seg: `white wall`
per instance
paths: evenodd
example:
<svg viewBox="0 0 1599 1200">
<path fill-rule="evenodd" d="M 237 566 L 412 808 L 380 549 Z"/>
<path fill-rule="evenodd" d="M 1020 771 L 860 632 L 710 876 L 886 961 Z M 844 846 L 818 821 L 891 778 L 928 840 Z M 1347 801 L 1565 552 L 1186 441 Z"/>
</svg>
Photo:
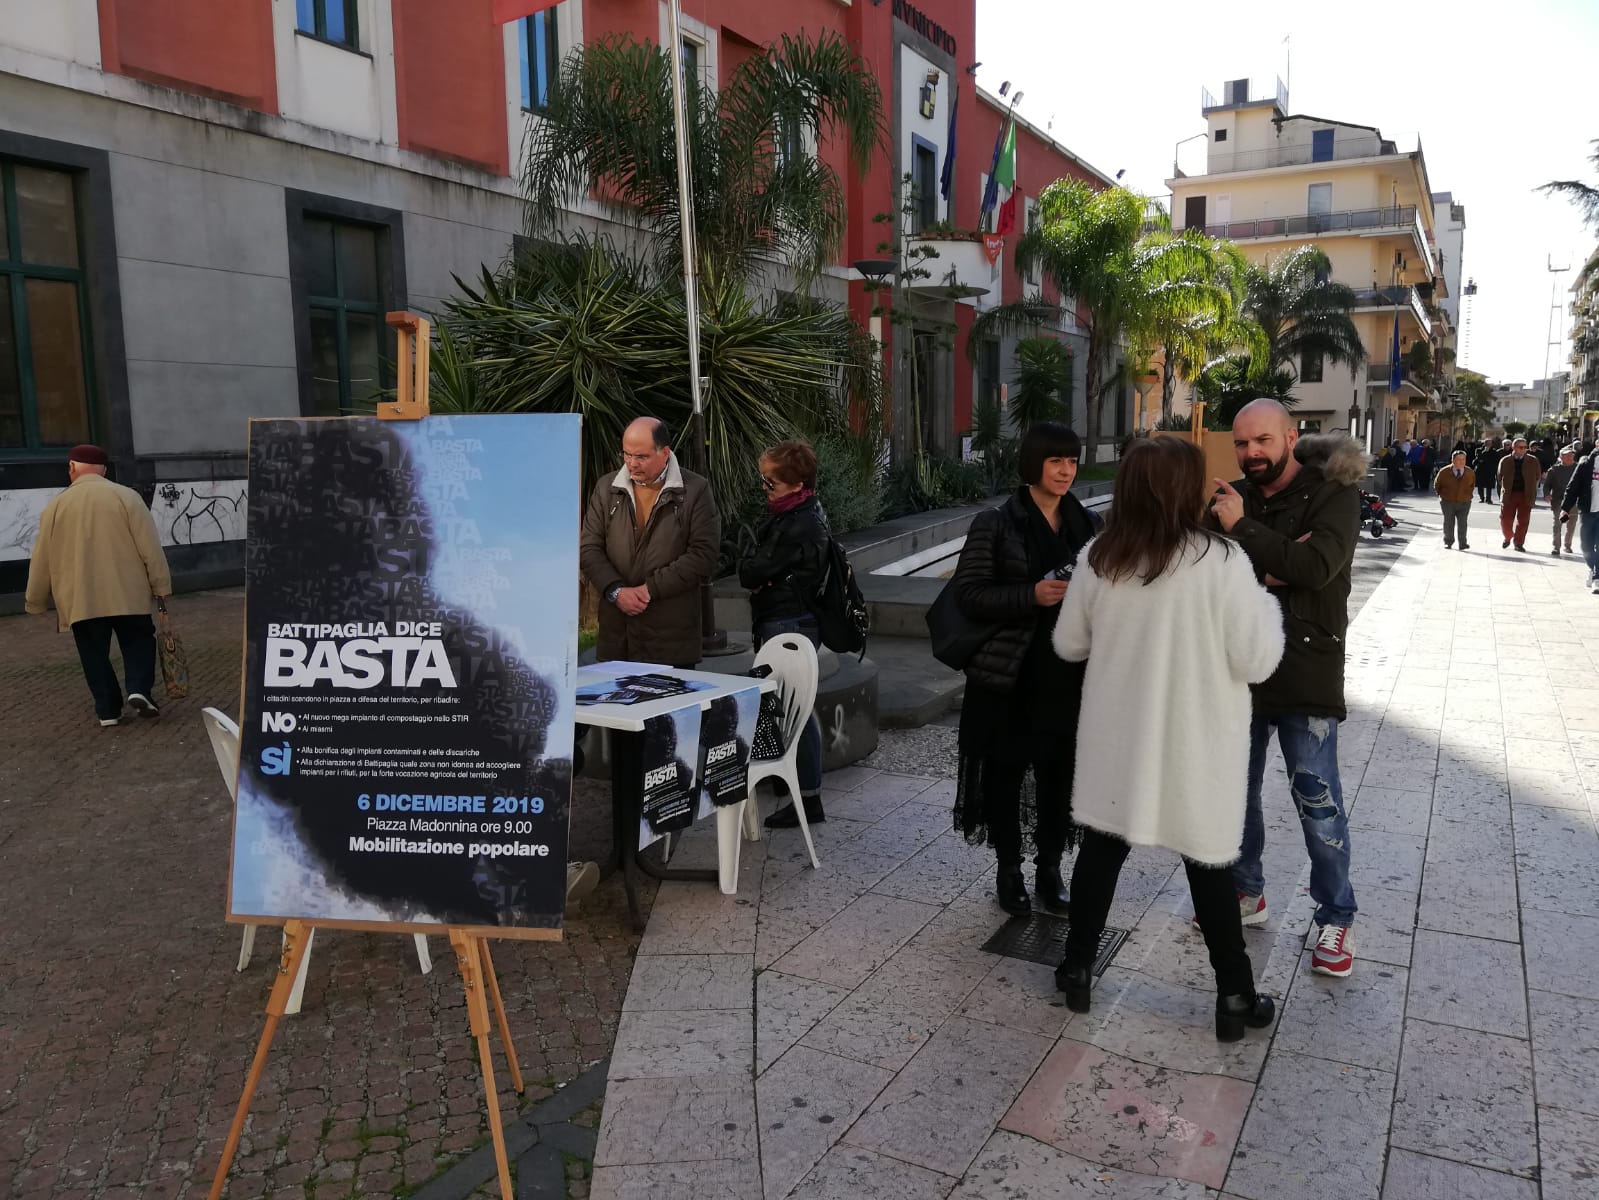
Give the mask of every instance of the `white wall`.
<svg viewBox="0 0 1599 1200">
<path fill-rule="evenodd" d="M 272 0 L 276 69 L 280 112 L 284 117 L 372 142 L 396 145 L 398 137 L 391 0 L 358 0 L 358 34 L 361 54 L 297 33 L 295 0 Z"/>
<path fill-rule="evenodd" d="M 96 0 L 0 0 L 0 43 L 23 50 L 68 62 L 74 62 L 95 68 L 101 67 L 98 6 Z"/>
<path fill-rule="evenodd" d="M 935 146 L 937 170 L 942 173 L 947 135 L 952 87 L 951 77 L 903 43 L 897 47 L 900 56 L 898 76 L 902 93 L 897 99 L 901 137 L 896 183 L 912 172 L 914 161 L 914 134 Z M 920 110 L 921 89 L 929 72 L 937 72 L 939 81 L 936 88 L 934 115 L 929 119 L 922 116 Z M 949 204 L 942 196 L 935 196 L 935 215 L 938 220 L 948 220 Z M 975 95 L 967 96 L 967 103 L 977 103 Z"/>
</svg>

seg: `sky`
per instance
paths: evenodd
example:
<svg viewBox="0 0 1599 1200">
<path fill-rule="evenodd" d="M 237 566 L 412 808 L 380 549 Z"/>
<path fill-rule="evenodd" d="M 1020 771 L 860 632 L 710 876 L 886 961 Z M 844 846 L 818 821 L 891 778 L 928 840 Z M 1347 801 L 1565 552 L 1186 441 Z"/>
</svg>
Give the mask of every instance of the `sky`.
<svg viewBox="0 0 1599 1200">
<path fill-rule="evenodd" d="M 1005 79 L 1025 92 L 1018 112 L 1090 163 L 1133 189 L 1168 200 L 1175 143 L 1206 128 L 1199 106 L 1202 86 L 1220 97 L 1224 80 L 1249 77 L 1259 89 L 1273 89 L 1278 75 L 1289 83 L 1292 112 L 1377 127 L 1403 151 L 1414 149 L 1419 134 L 1434 192 L 1450 191 L 1467 208 L 1462 277 L 1474 278 L 1480 291 L 1464 304 L 1461 364 L 1498 381 L 1525 382 L 1544 376 L 1554 278 L 1547 267 L 1580 267 L 1599 237 L 1585 228 L 1570 203 L 1532 190 L 1552 178 L 1577 178 L 1599 186 L 1599 168 L 1587 160 L 1599 135 L 1599 0 L 1440 0 L 1417 6 L 1262 5 L 1244 0 L 1146 0 L 1138 5 L 1065 3 L 1060 0 L 977 0 L 978 82 L 993 93 Z M 1560 315 L 1556 337 L 1569 333 L 1569 292 L 1575 270 L 1559 278 Z M 1548 352 L 1551 373 L 1567 368 L 1568 341 Z M 1184 145 L 1180 162 L 1203 161 L 1204 141 Z M 1025 191 L 1034 186 L 1018 163 Z M 1392 13 L 1386 22 L 1365 14 Z"/>
</svg>

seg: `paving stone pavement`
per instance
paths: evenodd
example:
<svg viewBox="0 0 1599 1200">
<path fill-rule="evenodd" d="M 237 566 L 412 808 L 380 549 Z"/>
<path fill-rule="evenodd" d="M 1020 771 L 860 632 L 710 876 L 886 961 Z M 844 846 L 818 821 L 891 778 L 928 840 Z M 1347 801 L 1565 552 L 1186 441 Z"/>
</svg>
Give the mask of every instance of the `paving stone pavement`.
<svg viewBox="0 0 1599 1200">
<path fill-rule="evenodd" d="M 162 720 L 98 728 L 69 635 L 57 635 L 53 618 L 0 618 L 0 1025 L 0 1193 L 7 1197 L 163 1198 L 205 1196 L 259 1033 L 278 953 L 274 930 L 261 931 L 251 966 L 236 974 L 240 929 L 223 921 L 231 817 L 228 796 L 198 715 L 204 704 L 238 712 L 242 592 L 180 595 L 173 610 L 191 660 L 191 698 L 167 704 Z M 329 931 L 316 938 L 302 1013 L 283 1020 L 225 1193 L 231 1197 L 389 1197 L 407 1194 L 486 1138 L 481 1080 L 458 977 L 445 939 L 431 939 L 435 970 L 421 976 L 408 937 Z M 495 943 L 495 961 L 528 1089 L 523 1099 L 501 1092 L 508 1120 L 610 1053 L 636 948 L 617 878 L 572 911 L 563 943 Z M 582 781 L 572 823 L 575 854 L 600 860 L 608 851 L 608 819 L 600 786 Z M 572 1161 L 572 1195 L 586 1189 L 586 1165 Z"/>
<path fill-rule="evenodd" d="M 1268 774 L 1266 870 L 1272 920 L 1246 934 L 1260 987 L 1280 999 L 1276 1025 L 1230 1047 L 1213 1040 L 1209 970 L 1177 857 L 1160 851 L 1133 851 L 1110 920 L 1133 931 L 1081 1017 L 1064 1009 L 1048 967 L 985 955 L 978 947 L 1005 919 L 991 900 L 992 859 L 949 831 L 951 784 L 924 731 L 897 758 L 893 734 L 878 757 L 901 773 L 856 766 L 826 778 L 828 822 L 813 829 L 822 869 L 812 871 L 794 831 L 744 846 L 738 895 L 682 884 L 660 891 L 619 1033 L 591 1184 L 594 1200 L 662 1195 L 737 1200 L 973 1200 L 1071 1197 L 1266 1200 L 1562 1200 L 1599 1195 L 1599 824 L 1599 599 L 1585 593 L 1577 563 L 1499 549 L 1493 510 L 1476 513 L 1472 552 L 1443 551 L 1435 509 L 1399 498 L 1394 506 L 1413 534 L 1366 599 L 1349 637 L 1349 721 L 1339 730 L 1342 783 L 1351 812 L 1359 962 L 1347 981 L 1312 975 L 1305 849 L 1275 749 Z M 709 861 L 715 842 L 696 829 L 679 853 Z"/>
</svg>

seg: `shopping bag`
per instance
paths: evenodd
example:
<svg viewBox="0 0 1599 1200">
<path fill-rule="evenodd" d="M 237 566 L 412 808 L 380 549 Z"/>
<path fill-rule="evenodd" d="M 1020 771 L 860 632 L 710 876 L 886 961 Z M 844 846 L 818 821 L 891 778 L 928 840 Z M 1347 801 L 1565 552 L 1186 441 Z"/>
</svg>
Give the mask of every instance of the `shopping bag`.
<svg viewBox="0 0 1599 1200">
<path fill-rule="evenodd" d="M 164 602 L 158 602 L 157 627 L 157 639 L 158 659 L 166 697 L 170 700 L 184 699 L 188 693 L 188 666 L 185 648 L 180 637 L 174 629 Z"/>
</svg>

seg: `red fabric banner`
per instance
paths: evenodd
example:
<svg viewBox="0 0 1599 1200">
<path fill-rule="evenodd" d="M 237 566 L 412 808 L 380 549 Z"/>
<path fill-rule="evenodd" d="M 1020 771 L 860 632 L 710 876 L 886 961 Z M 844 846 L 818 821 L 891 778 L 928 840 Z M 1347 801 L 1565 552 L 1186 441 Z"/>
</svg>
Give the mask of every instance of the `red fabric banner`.
<svg viewBox="0 0 1599 1200">
<path fill-rule="evenodd" d="M 1002 236 L 1013 231 L 1016 227 L 1017 191 L 1013 188 L 1006 200 L 1000 205 L 995 228 L 997 234 Z"/>
<path fill-rule="evenodd" d="M 983 243 L 987 258 L 991 265 L 997 262 L 1002 251 L 1004 243 L 1004 238 L 996 234 L 984 234 Z"/>
<path fill-rule="evenodd" d="M 553 6 L 559 0 L 493 0 L 493 19 L 496 24 L 502 24 L 517 20 L 540 12 Z"/>
</svg>

